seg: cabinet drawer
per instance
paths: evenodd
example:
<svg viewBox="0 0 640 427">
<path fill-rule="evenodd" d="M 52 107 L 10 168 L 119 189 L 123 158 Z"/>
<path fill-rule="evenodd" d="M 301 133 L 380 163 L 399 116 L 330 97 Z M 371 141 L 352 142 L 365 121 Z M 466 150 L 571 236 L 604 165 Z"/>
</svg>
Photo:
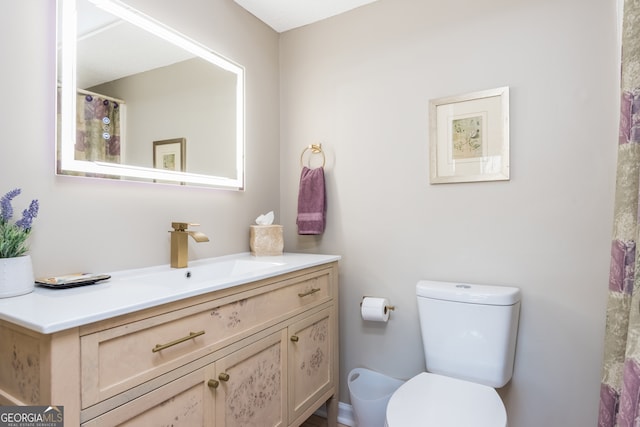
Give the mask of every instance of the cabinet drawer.
<svg viewBox="0 0 640 427">
<path fill-rule="evenodd" d="M 247 290 L 240 293 L 182 308 L 177 307 L 172 311 L 81 336 L 82 409 L 120 393 L 212 352 L 314 306 L 327 301 L 331 298 L 331 284 L 330 270 L 321 270 L 316 272 Z"/>
</svg>

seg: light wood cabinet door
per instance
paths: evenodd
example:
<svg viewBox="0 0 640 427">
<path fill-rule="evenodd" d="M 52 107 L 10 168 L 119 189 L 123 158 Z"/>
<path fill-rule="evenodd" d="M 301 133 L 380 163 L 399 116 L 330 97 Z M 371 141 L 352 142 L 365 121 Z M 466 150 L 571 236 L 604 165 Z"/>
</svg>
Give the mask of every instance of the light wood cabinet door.
<svg viewBox="0 0 640 427">
<path fill-rule="evenodd" d="M 220 383 L 216 393 L 216 427 L 274 427 L 287 425 L 286 418 L 287 353 L 286 340 L 286 328 L 245 347 L 221 359 L 216 362 L 217 379 Z"/>
<path fill-rule="evenodd" d="M 214 378 L 214 364 L 211 364 L 178 379 L 83 424 L 83 427 L 164 427 L 168 426 L 181 427 L 214 426 L 216 390 L 209 381 Z"/>
<path fill-rule="evenodd" d="M 291 423 L 328 391 L 334 386 L 335 352 L 334 321 L 333 308 L 327 308 L 288 327 L 289 389 L 289 423 Z"/>
</svg>

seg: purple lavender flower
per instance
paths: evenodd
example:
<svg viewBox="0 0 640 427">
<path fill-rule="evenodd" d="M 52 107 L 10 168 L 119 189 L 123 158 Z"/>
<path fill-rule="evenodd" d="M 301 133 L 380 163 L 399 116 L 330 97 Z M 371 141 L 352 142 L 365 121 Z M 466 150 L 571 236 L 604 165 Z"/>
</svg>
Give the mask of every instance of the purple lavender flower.
<svg viewBox="0 0 640 427">
<path fill-rule="evenodd" d="M 38 200 L 32 200 L 28 209 L 25 209 L 22 214 L 22 218 L 16 222 L 16 226 L 20 227 L 26 231 L 29 231 L 31 228 L 33 220 L 38 214 L 39 206 Z"/>
<path fill-rule="evenodd" d="M 11 204 L 12 200 L 21 193 L 21 189 L 14 189 L 0 198 L 0 258 L 13 258 L 23 256 L 28 250 L 27 240 L 30 235 L 33 219 L 37 216 L 39 209 L 39 204 L 38 200 L 32 200 L 28 209 L 23 210 L 21 219 L 12 224 L 8 221 L 13 217 L 13 208 Z"/>
<path fill-rule="evenodd" d="M 5 194 L 0 200 L 0 223 L 6 223 L 12 218 L 13 214 L 13 208 L 11 204 L 12 199 L 19 195 L 22 191 L 19 189 L 14 189 Z"/>
</svg>

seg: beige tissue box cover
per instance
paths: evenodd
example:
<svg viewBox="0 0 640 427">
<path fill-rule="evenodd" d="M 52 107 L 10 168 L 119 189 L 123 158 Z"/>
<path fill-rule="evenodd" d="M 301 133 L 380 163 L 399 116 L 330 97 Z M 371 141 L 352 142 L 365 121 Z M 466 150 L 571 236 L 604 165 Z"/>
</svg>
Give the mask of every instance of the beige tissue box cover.
<svg viewBox="0 0 640 427">
<path fill-rule="evenodd" d="M 250 225 L 250 251 L 253 256 L 274 256 L 282 254 L 284 245 L 283 240 L 283 227 L 280 225 Z"/>
</svg>

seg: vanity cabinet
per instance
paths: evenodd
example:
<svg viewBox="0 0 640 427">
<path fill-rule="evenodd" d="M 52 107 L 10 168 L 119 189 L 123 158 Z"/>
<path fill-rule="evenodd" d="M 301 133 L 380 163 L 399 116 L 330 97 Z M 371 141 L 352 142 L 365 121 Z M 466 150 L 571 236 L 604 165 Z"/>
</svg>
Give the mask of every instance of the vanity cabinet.
<svg viewBox="0 0 640 427">
<path fill-rule="evenodd" d="M 13 363 L 22 366 L 20 375 L 0 367 L 0 404 L 53 404 L 65 406 L 65 425 L 100 426 L 152 426 L 156 425 L 248 427 L 298 426 L 326 402 L 330 426 L 335 426 L 337 417 L 338 363 L 338 294 L 337 263 L 333 262 L 115 317 L 51 335 L 38 334 L 6 322 L 0 323 L 0 355 L 15 359 Z M 64 365 L 54 363 L 66 352 L 69 357 Z M 61 384 L 52 379 L 63 377 L 69 382 Z M 57 344 L 59 333 L 66 338 Z"/>
</svg>

